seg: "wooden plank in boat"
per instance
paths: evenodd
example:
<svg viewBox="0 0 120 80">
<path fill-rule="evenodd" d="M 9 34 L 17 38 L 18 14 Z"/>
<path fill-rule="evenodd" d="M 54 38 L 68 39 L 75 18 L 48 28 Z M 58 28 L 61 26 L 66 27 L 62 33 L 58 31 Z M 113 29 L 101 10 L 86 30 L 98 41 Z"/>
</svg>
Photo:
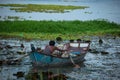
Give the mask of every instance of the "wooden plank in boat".
<svg viewBox="0 0 120 80">
<path fill-rule="evenodd" d="M 80 43 L 80 47 L 88 47 L 89 45 L 89 43 Z"/>
</svg>

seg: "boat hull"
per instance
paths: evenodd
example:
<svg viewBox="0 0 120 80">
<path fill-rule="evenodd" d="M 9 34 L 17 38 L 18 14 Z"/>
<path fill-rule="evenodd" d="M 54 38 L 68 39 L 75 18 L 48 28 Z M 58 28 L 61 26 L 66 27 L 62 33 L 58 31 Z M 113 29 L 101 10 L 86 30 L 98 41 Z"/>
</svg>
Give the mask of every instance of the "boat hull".
<svg viewBox="0 0 120 80">
<path fill-rule="evenodd" d="M 60 67 L 72 65 L 74 64 L 71 60 L 71 59 L 76 63 L 80 63 L 84 61 L 84 56 L 85 58 L 86 53 L 81 53 L 79 56 L 73 57 L 70 58 L 70 57 L 65 58 L 59 57 L 48 55 L 42 53 L 36 52 L 32 52 L 30 55 L 30 59 L 31 59 L 33 64 L 31 64 L 35 67 Z"/>
</svg>

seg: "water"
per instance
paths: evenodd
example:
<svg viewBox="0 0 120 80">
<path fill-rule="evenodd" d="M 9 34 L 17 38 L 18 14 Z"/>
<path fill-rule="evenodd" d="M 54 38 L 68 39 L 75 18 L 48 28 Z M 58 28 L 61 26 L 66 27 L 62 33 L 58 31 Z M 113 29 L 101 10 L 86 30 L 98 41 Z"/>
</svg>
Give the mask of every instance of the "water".
<svg viewBox="0 0 120 80">
<path fill-rule="evenodd" d="M 8 19 L 7 16 L 19 16 L 20 18 L 20 20 L 25 20 L 23 19 L 28 20 L 55 20 L 53 21 L 62 20 L 81 20 L 85 21 L 86 20 L 103 19 L 120 24 L 120 12 L 119 7 L 120 7 L 119 3 L 120 5 L 120 0 L 29 0 L 31 1 L 27 0 L 0 0 L 0 4 L 5 4 L 7 3 L 14 4 L 12 3 L 16 4 L 20 3 L 21 4 L 51 4 L 68 5 L 73 5 L 77 6 L 81 5 L 85 6 L 89 6 L 91 8 L 87 8 L 83 10 L 75 10 L 65 13 L 53 13 L 37 12 L 28 13 L 26 12 L 19 12 L 11 11 L 7 8 L 0 7 L 0 16 L 1 16 L 0 20 L 3 20 Z"/>
<path fill-rule="evenodd" d="M 18 16 L 21 18 L 28 20 L 84 20 L 103 19 L 108 19 L 109 21 L 113 21 L 119 24 L 120 24 L 120 10 L 118 9 L 120 6 L 120 0 L 69 0 L 71 1 L 65 0 L 0 0 L 0 4 L 5 3 L 9 3 L 14 4 L 12 3 L 29 4 L 51 4 L 70 5 L 80 5 L 87 6 L 91 7 L 83 10 L 74 10 L 68 13 L 47 13 L 41 12 L 43 13 L 37 12 L 28 13 L 24 12 L 17 12 L 9 10 L 9 8 L 4 7 L 0 7 L 0 16 L 1 16 L 0 20 L 8 19 L 7 18 L 7 16 Z M 61 69 L 59 69 L 60 71 L 62 73 L 69 77 L 68 80 L 120 80 L 120 38 L 118 37 L 114 39 L 113 37 L 104 37 L 102 38 L 104 43 L 100 46 L 98 42 L 99 38 L 97 37 L 92 37 L 91 40 L 92 42 L 90 46 L 90 49 L 93 49 L 97 51 L 96 53 L 90 52 L 89 51 L 85 57 L 86 61 L 82 64 L 80 69 L 76 69 L 71 66 L 68 68 L 65 67 Z M 25 72 L 25 75 L 31 70 L 32 66 L 31 67 L 31 62 L 28 56 L 22 59 L 22 63 L 19 65 L 4 65 L 0 66 L 0 80 L 25 80 L 25 78 L 24 77 L 18 78 L 15 76 L 12 75 L 18 72 L 18 71 L 22 71 Z M 13 46 L 15 45 L 19 46 L 22 42 L 25 45 L 27 54 L 29 51 L 30 53 L 30 45 L 31 43 L 35 44 L 36 47 L 40 47 L 43 49 L 48 42 L 48 40 L 46 41 L 36 40 L 28 41 L 17 39 L 0 39 L 0 43 L 3 43 L 8 42 L 6 43 Z M 8 58 L 6 57 L 11 57 L 15 58 L 17 57 L 19 58 L 23 56 L 23 55 L 16 54 L 17 50 L 19 50 L 18 48 L 13 49 L 15 48 L 9 50 L 12 52 L 14 52 L 7 55 L 4 51 L 0 50 L 0 60 L 4 60 Z M 101 54 L 101 51 L 104 51 L 110 53 L 108 54 Z M 58 69 L 54 69 L 54 71 L 57 71 Z"/>
<path fill-rule="evenodd" d="M 104 44 L 99 45 L 99 37 L 90 37 L 91 40 L 90 49 L 95 50 L 98 52 L 90 51 L 89 51 L 85 57 L 85 59 L 84 63 L 80 65 L 82 67 L 79 69 L 77 69 L 72 66 L 62 68 L 58 68 L 50 69 L 50 71 L 57 72 L 65 74 L 69 78 L 66 80 L 120 80 L 120 46 L 120 38 L 118 37 L 114 37 L 108 36 L 110 37 L 102 37 L 103 43 Z M 32 67 L 31 62 L 28 56 L 26 57 L 22 59 L 22 63 L 19 65 L 8 65 L 10 66 L 4 65 L 0 66 L 0 79 L 3 80 L 25 80 L 25 78 L 23 77 L 18 78 L 15 76 L 12 75 L 18 72 L 19 71 L 24 71 L 26 76 L 28 72 L 31 71 Z M 34 44 L 36 48 L 37 47 L 42 47 L 42 49 L 48 44 L 49 40 L 44 41 L 38 40 L 33 40 L 29 41 L 17 39 L 0 39 L 0 43 L 4 44 L 8 44 L 13 46 L 17 45 L 18 47 L 22 42 L 25 45 L 27 54 L 29 51 L 30 53 L 30 44 Z M 11 56 L 10 54 L 8 55 L 4 54 L 1 49 L 0 52 L 0 58 L 1 60 Z M 18 49 L 12 48 L 14 49 L 9 49 L 9 50 L 14 52 L 14 57 L 19 57 L 19 58 L 23 56 L 16 53 L 17 50 L 20 50 L 17 48 Z M 101 51 L 108 52 L 108 54 L 102 54 Z M 37 70 L 42 71 L 43 69 L 38 68 Z"/>
</svg>

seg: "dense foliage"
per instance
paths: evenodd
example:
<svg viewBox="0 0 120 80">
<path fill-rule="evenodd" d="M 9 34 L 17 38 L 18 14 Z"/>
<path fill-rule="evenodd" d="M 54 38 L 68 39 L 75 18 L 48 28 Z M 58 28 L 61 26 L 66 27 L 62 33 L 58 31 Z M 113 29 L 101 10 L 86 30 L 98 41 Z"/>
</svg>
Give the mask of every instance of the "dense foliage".
<svg viewBox="0 0 120 80">
<path fill-rule="evenodd" d="M 27 39 L 28 35 L 30 38 L 35 38 L 35 36 L 37 37 L 46 39 L 47 38 L 49 39 L 50 35 L 53 36 L 50 38 L 61 35 L 62 36 L 66 39 L 73 37 L 73 38 L 87 35 L 102 35 L 109 34 L 116 35 L 120 35 L 120 25 L 115 23 L 111 23 L 107 21 L 101 21 L 97 20 L 89 21 L 79 21 L 75 20 L 77 21 L 0 21 L 0 34 L 3 35 L 9 35 L 11 34 L 16 36 L 20 36 L 20 34 L 23 34 L 22 38 L 23 37 L 26 37 L 24 36 L 25 34 Z M 47 35 L 48 37 L 46 37 Z M 30 36 L 31 35 L 33 36 Z"/>
</svg>

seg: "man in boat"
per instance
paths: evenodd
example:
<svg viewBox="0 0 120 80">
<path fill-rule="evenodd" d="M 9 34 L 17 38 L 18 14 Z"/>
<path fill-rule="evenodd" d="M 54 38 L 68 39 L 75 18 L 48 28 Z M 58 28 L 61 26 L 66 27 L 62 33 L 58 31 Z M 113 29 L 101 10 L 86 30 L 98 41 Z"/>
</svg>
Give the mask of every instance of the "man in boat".
<svg viewBox="0 0 120 80">
<path fill-rule="evenodd" d="M 74 43 L 74 41 L 72 38 L 71 40 L 68 40 L 70 41 L 63 46 L 65 46 L 64 49 L 68 49 L 72 46 L 69 44 Z"/>
<path fill-rule="evenodd" d="M 78 39 L 75 41 L 72 39 L 68 41 L 70 42 L 65 45 L 69 52 L 68 51 L 69 55 L 74 56 L 76 56 L 80 54 L 81 50 L 80 45 L 81 39 Z"/>
<path fill-rule="evenodd" d="M 59 49 L 66 50 L 64 49 L 65 45 L 64 43 L 63 45 L 63 41 L 61 37 L 57 37 L 56 40 L 57 45 L 56 43 L 56 45 Z"/>
<path fill-rule="evenodd" d="M 61 44 L 63 40 L 62 39 L 61 37 L 57 37 L 56 40 L 56 42 L 59 46 Z"/>
<path fill-rule="evenodd" d="M 46 46 L 43 52 L 43 53 L 47 54 L 51 54 L 56 50 L 63 52 L 68 50 L 63 50 L 58 48 L 58 47 L 55 46 L 55 42 L 56 41 L 52 40 L 50 42 L 49 40 L 49 45 Z"/>
</svg>

